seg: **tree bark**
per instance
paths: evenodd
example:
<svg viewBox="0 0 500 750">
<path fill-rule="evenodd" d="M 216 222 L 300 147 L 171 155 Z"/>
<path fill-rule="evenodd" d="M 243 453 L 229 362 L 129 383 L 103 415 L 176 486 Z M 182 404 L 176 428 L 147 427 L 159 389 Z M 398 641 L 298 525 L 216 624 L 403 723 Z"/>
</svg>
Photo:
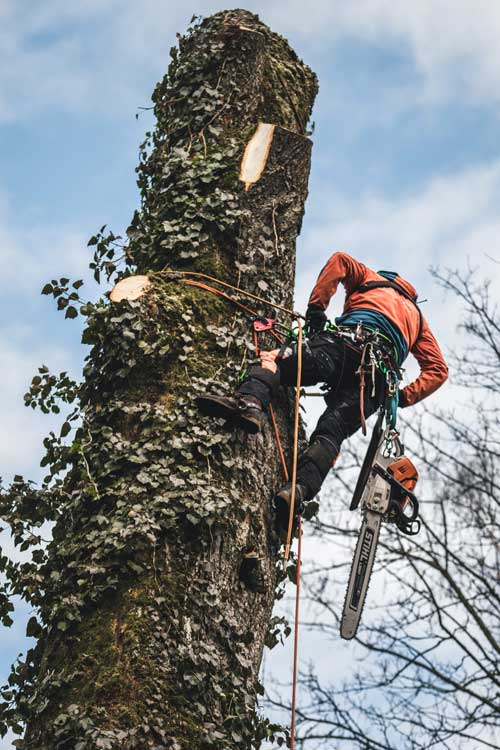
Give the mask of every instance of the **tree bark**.
<svg viewBox="0 0 500 750">
<path fill-rule="evenodd" d="M 196 24 L 181 38 L 168 72 L 153 95 L 158 126 L 143 145 L 138 173 L 143 203 L 128 229 L 128 272 L 149 276 L 150 284 L 138 298 L 92 305 L 83 341 L 92 345 L 80 391 L 83 423 L 70 450 L 71 467 L 63 481 L 58 517 L 44 567 L 40 638 L 28 661 L 31 677 L 24 683 L 25 748 L 30 750 L 106 748 L 202 749 L 255 747 L 273 731 L 257 712 L 258 672 L 280 576 L 270 499 L 282 476 L 271 426 L 253 438 L 199 416 L 193 401 L 198 392 L 215 387 L 230 393 L 236 384 L 251 336 L 248 318 L 225 300 L 159 273 L 162 269 L 205 272 L 290 308 L 293 302 L 296 237 L 300 231 L 309 174 L 311 145 L 305 130 L 317 89 L 316 79 L 285 41 L 245 10 L 222 12 Z M 242 154 L 261 122 L 274 125 L 263 160 L 253 182 L 240 179 Z M 265 580 L 264 593 L 253 593 L 238 579 L 242 559 L 251 551 L 262 560 Z M 292 408 L 286 392 L 280 394 L 277 412 L 287 458 L 291 459 Z M 275 317 L 272 308 L 260 305 L 258 313 Z"/>
</svg>

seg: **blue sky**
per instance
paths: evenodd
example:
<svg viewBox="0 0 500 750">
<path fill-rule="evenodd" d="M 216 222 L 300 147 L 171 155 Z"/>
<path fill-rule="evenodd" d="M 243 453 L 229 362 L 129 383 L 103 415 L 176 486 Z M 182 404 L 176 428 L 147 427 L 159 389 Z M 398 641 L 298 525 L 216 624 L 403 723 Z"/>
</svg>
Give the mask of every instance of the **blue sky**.
<svg viewBox="0 0 500 750">
<path fill-rule="evenodd" d="M 297 52 L 319 74 L 320 92 L 314 112 L 315 130 L 310 192 L 302 235 L 299 239 L 297 305 L 303 306 L 317 273 L 330 253 L 341 248 L 376 268 L 394 268 L 411 279 L 428 302 L 424 310 L 445 349 L 457 341 L 458 306 L 434 286 L 428 272 L 429 265 L 464 266 L 468 259 L 498 285 L 500 253 L 500 5 L 494 0 L 421 0 L 417 3 L 380 0 L 268 1 L 243 4 L 290 40 Z M 0 259 L 2 291 L 0 298 L 0 353 L 3 364 L 0 430 L 0 475 L 9 480 L 15 472 L 39 479 L 40 443 L 52 422 L 24 409 L 21 396 L 39 363 L 78 375 L 85 350 L 79 344 L 78 321 L 64 321 L 47 298 L 39 293 L 45 281 L 55 276 L 84 277 L 88 256 L 86 240 L 105 222 L 117 233 L 124 230 L 139 199 L 134 176 L 139 142 L 152 120 L 148 111 L 135 118 L 138 107 L 148 107 L 151 90 L 167 68 L 169 50 L 194 13 L 203 15 L 233 6 L 229 3 L 114 0 L 82 0 L 78 4 L 55 0 L 0 0 L 0 48 L 3 60 L 0 75 Z M 10 659 L 24 647 L 22 611 L 12 632 L 0 640 L 0 675 L 6 675 Z M 453 381 L 432 399 L 450 404 L 454 401 Z"/>
</svg>

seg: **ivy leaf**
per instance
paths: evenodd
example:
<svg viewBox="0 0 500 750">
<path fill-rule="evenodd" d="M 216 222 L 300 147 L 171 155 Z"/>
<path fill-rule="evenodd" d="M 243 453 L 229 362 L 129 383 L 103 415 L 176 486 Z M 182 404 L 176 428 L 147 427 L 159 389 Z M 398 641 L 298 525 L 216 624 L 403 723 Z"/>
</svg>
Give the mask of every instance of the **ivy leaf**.
<svg viewBox="0 0 500 750">
<path fill-rule="evenodd" d="M 26 635 L 29 637 L 37 637 L 40 633 L 42 629 L 36 617 L 37 616 L 32 616 L 29 620 L 26 627 Z"/>
</svg>

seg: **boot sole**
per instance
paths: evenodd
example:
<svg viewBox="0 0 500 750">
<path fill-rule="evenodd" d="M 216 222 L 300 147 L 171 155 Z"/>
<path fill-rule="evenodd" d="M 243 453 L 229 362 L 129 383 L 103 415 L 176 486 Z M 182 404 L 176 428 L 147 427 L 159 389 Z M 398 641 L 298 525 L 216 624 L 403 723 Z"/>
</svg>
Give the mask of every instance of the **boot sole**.
<svg viewBox="0 0 500 750">
<path fill-rule="evenodd" d="M 243 429 L 247 434 L 257 434 L 260 430 L 261 426 L 259 421 L 246 417 L 235 408 L 230 407 L 206 397 L 200 396 L 196 398 L 196 403 L 199 410 L 203 415 L 213 418 L 221 418 L 231 422 L 235 427 Z"/>
<path fill-rule="evenodd" d="M 222 418 L 227 420 L 233 418 L 235 415 L 235 410 L 228 406 L 226 406 L 211 399 L 200 396 L 196 398 L 196 403 L 199 410 L 202 414 L 209 417 Z"/>
<path fill-rule="evenodd" d="M 237 413 L 235 414 L 233 413 L 231 420 L 235 426 L 244 430 L 248 434 L 257 434 L 260 430 L 260 423 L 251 419 L 246 418 L 242 415 Z"/>
<path fill-rule="evenodd" d="M 275 508 L 275 512 L 279 527 L 280 531 L 287 533 L 288 528 L 289 520 L 289 505 L 284 498 L 276 494 L 274 502 Z"/>
</svg>

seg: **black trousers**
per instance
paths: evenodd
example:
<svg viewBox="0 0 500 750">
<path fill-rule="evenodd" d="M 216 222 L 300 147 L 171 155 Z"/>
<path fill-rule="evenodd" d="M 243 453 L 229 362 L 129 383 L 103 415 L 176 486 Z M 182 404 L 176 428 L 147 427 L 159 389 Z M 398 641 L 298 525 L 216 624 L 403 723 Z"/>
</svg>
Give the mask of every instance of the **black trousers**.
<svg viewBox="0 0 500 750">
<path fill-rule="evenodd" d="M 297 482 L 306 487 L 308 500 L 316 495 L 340 451 L 342 442 L 361 427 L 359 377 L 356 373 L 360 363 L 361 349 L 347 341 L 330 333 L 319 333 L 304 342 L 302 348 L 302 370 L 301 385 L 306 386 L 325 383 L 330 387 L 325 399 L 327 407 L 321 416 L 311 436 L 309 446 L 300 459 L 297 474 Z M 238 388 L 238 392 L 258 398 L 266 411 L 273 399 L 279 385 L 292 386 L 297 383 L 297 352 L 277 360 L 278 370 L 276 374 L 256 365 L 251 367 L 246 378 Z M 383 397 L 384 384 L 382 376 L 377 372 L 376 394 L 373 398 L 371 378 L 367 378 L 364 402 L 364 413 L 367 418 L 376 411 Z"/>
</svg>

